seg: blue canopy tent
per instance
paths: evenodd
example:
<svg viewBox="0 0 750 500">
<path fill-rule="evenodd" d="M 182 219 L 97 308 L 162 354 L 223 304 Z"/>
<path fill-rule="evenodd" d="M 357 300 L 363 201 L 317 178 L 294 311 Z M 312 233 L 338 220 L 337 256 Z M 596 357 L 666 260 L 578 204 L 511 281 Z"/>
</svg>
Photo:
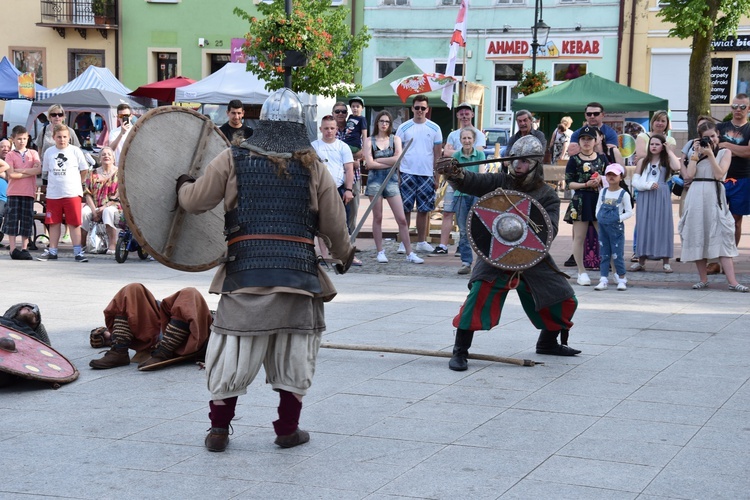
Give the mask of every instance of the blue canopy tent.
<svg viewBox="0 0 750 500">
<path fill-rule="evenodd" d="M 18 76 L 22 73 L 4 56 L 0 62 L 0 99 L 7 100 L 19 98 L 18 93 Z M 36 83 L 36 91 L 38 92 L 46 90 L 46 88 Z"/>
</svg>

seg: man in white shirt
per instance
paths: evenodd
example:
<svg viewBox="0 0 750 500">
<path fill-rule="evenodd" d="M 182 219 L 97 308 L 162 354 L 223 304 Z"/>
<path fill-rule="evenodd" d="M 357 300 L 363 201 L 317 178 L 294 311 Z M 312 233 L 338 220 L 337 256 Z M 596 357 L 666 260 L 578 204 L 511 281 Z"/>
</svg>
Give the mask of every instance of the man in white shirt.
<svg viewBox="0 0 750 500">
<path fill-rule="evenodd" d="M 316 151 L 321 161 L 326 165 L 329 172 L 332 176 L 344 203 L 348 221 L 349 215 L 349 204 L 353 198 L 353 185 L 354 181 L 353 158 L 351 150 L 344 142 L 336 138 L 337 126 L 335 119 L 331 115 L 327 115 L 322 118 L 320 129 L 323 138 L 312 142 L 312 146 Z"/>
<path fill-rule="evenodd" d="M 411 146 L 404 156 L 400 167 L 401 177 L 401 192 L 407 224 L 410 224 L 411 215 L 415 202 L 417 206 L 417 232 L 418 240 L 414 250 L 429 253 L 435 249 L 426 241 L 429 214 L 435 207 L 435 194 L 438 184 L 439 176 L 434 173 L 434 166 L 441 155 L 442 143 L 442 133 L 438 125 L 427 118 L 429 103 L 427 96 L 420 94 L 414 97 L 412 108 L 414 118 L 405 122 L 399 126 L 396 135 L 400 137 L 405 148 L 408 142 L 413 139 Z M 403 244 L 398 249 L 398 253 L 406 253 Z"/>
<path fill-rule="evenodd" d="M 120 155 L 126 139 L 132 127 L 131 118 L 132 120 L 132 110 L 128 104 L 122 103 L 117 106 L 118 123 L 121 125 L 112 131 L 109 136 L 111 138 L 108 145 L 110 147 L 115 151 L 115 164 L 119 166 Z"/>
</svg>

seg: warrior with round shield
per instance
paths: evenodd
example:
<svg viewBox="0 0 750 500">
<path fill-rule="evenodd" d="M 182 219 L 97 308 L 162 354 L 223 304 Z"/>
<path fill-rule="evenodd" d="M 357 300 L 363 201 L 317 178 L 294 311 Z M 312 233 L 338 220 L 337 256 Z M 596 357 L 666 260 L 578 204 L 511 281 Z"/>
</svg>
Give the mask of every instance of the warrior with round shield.
<svg viewBox="0 0 750 500">
<path fill-rule="evenodd" d="M 437 171 L 445 175 L 454 188 L 473 196 L 489 198 L 491 193 L 501 197 L 501 201 L 510 200 L 504 190 L 514 190 L 520 196 L 510 203 L 513 209 L 507 212 L 478 208 L 482 200 L 471 210 L 469 236 L 475 249 L 481 258 L 472 273 L 467 298 L 453 322 L 453 326 L 457 328 L 453 354 L 448 367 L 456 371 L 466 371 L 468 354 L 475 330 L 489 330 L 499 323 L 503 305 L 510 290 L 516 290 L 526 314 L 534 326 L 541 330 L 536 346 L 536 353 L 564 356 L 572 356 L 581 352 L 567 346 L 568 331 L 573 324 L 571 320 L 577 307 L 577 299 L 564 274 L 559 270 L 548 252 L 548 245 L 557 233 L 560 201 L 554 190 L 544 182 L 542 161 L 544 154 L 543 145 L 533 135 L 519 139 L 511 148 L 510 157 L 520 157 L 512 160 L 508 173 L 476 174 L 462 170 L 454 160 L 447 158 L 438 161 Z M 514 255 L 531 256 L 530 266 L 503 265 L 500 261 Z M 489 246 L 482 251 L 478 241 L 483 240 Z M 546 234 L 545 238 L 538 237 L 540 232 Z M 517 225 L 519 220 L 525 223 L 522 227 Z"/>
<path fill-rule="evenodd" d="M 302 405 L 302 398 L 311 385 L 318 351 L 324 329 L 324 302 L 331 300 L 337 292 L 317 261 L 313 239 L 316 235 L 326 243 L 334 259 L 339 259 L 338 271 L 345 272 L 355 256 L 347 231 L 344 208 L 332 177 L 311 147 L 304 121 L 303 107 L 296 94 L 286 88 L 273 93 L 264 103 L 254 133 L 239 146 L 224 150 L 209 163 L 203 175 L 196 179 L 183 175 L 178 179 L 177 190 L 180 207 L 193 214 L 209 211 L 223 201 L 228 253 L 210 288 L 210 292 L 221 294 L 206 353 L 211 428 L 204 442 L 209 451 L 224 452 L 229 442 L 229 427 L 234 415 L 238 396 L 243 395 L 263 365 L 267 382 L 279 393 L 278 420 L 273 422 L 277 445 L 286 448 L 309 442 L 309 434 L 298 426 Z"/>
</svg>

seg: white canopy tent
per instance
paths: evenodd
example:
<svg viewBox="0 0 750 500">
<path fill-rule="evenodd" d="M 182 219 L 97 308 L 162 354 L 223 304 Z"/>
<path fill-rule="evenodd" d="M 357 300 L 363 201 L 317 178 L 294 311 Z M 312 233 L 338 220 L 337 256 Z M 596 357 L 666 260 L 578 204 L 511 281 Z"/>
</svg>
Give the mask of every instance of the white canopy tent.
<svg viewBox="0 0 750 500">
<path fill-rule="evenodd" d="M 193 84 L 175 89 L 175 101 L 180 102 L 188 102 L 204 104 L 216 104 L 225 105 L 234 99 L 238 99 L 246 105 L 262 105 L 271 93 L 266 88 L 266 82 L 247 70 L 245 63 L 228 63 L 216 72 Z M 332 107 L 335 100 L 303 93 L 298 95 L 304 106 L 306 119 L 306 123 L 311 140 L 317 137 L 317 123 L 316 119 L 317 109 L 319 105 L 328 113 Z"/>
<path fill-rule="evenodd" d="M 270 94 L 265 88 L 266 82 L 260 79 L 254 74 L 247 71 L 245 63 L 228 63 L 216 72 L 195 83 L 175 89 L 175 98 L 176 102 L 189 102 L 205 104 L 225 104 L 234 99 L 238 99 L 248 105 L 261 105 Z"/>
<path fill-rule="evenodd" d="M 79 90 L 98 89 L 112 92 L 116 94 L 125 95 L 129 94 L 132 90 L 124 86 L 114 75 L 109 69 L 92 66 L 89 66 L 82 74 L 64 85 L 55 88 L 37 92 L 36 96 L 37 100 L 42 100 L 57 95 Z"/>
</svg>

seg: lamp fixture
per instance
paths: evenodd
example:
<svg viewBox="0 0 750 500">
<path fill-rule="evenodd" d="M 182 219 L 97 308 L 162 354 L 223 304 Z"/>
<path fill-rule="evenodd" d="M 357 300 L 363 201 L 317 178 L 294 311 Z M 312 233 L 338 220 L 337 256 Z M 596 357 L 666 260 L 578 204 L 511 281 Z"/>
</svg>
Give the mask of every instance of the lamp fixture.
<svg viewBox="0 0 750 500">
<path fill-rule="evenodd" d="M 511 26 L 507 24 L 506 23 L 503 27 L 503 31 L 504 33 L 508 33 Z"/>
<path fill-rule="evenodd" d="M 577 23 L 575 27 L 575 31 L 581 31 L 581 27 L 582 28 L 580 23 Z"/>
</svg>

